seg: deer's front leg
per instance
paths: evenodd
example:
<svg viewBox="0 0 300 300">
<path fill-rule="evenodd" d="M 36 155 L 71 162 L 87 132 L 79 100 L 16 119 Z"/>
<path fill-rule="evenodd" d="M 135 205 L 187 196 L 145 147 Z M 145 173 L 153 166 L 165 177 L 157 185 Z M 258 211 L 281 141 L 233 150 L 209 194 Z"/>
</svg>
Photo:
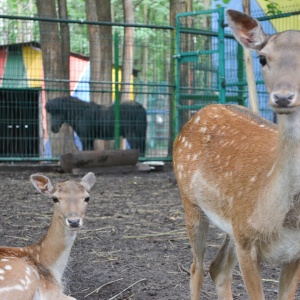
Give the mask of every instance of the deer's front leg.
<svg viewBox="0 0 300 300">
<path fill-rule="evenodd" d="M 282 264 L 280 275 L 279 290 L 279 294 L 278 299 L 281 300 L 290 300 L 294 299 L 294 298 L 296 291 L 300 278 L 300 261 L 299 260 L 286 263 Z"/>
<path fill-rule="evenodd" d="M 250 299 L 251 300 L 263 300 L 265 299 L 263 291 L 260 268 L 260 263 L 259 259 L 257 255 L 257 251 L 254 245 L 248 245 L 244 249 L 240 244 L 236 244 L 236 251 L 240 268 L 245 286 Z"/>
</svg>

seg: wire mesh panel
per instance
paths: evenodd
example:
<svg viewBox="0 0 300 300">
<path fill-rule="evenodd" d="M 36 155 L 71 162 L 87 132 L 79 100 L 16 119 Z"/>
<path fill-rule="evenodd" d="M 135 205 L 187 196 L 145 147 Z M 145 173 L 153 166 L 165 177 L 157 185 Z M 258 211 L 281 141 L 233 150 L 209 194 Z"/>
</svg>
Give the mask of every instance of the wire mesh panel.
<svg viewBox="0 0 300 300">
<path fill-rule="evenodd" d="M 101 35 L 101 42 L 94 49 L 102 52 L 101 60 L 95 60 L 91 63 L 91 46 L 88 36 L 88 22 L 72 20 L 63 22 L 69 24 L 70 34 L 70 50 L 67 55 L 50 53 L 45 45 L 56 45 L 56 41 L 51 30 L 39 25 L 44 24 L 49 25 L 55 23 L 32 17 L 0 16 L 0 26 L 5 35 L 0 45 L 0 160 L 57 160 L 62 153 L 106 148 L 139 149 L 141 160 L 171 159 L 168 149 L 173 140 L 170 134 L 170 110 L 174 84 L 169 82 L 172 59 L 172 27 L 136 26 L 133 43 L 134 47 L 133 69 L 128 81 L 124 81 L 123 56 L 123 49 L 129 41 L 124 42 L 124 26 L 111 23 L 112 35 Z M 62 72 L 55 72 L 60 76 L 49 76 L 53 70 L 60 68 Z M 109 69 L 104 69 L 107 60 L 112 60 Z M 53 105 L 46 111 L 46 104 Z M 97 64 L 101 65 L 100 69 L 94 69 Z M 58 44 L 54 50 L 61 51 Z M 104 71 L 110 76 L 103 76 Z M 39 32 L 43 29 L 43 37 Z M 58 60 L 52 59 L 59 56 Z M 108 143 L 103 141 L 113 141 Z"/>
<path fill-rule="evenodd" d="M 176 40 L 177 76 L 176 81 L 176 85 L 180 87 L 177 91 L 176 95 L 177 109 L 177 131 L 183 126 L 191 115 L 197 110 L 210 103 L 225 102 L 224 85 L 225 85 L 224 60 L 224 40 L 222 27 L 224 14 L 222 8 L 213 10 L 179 14 L 177 16 L 176 29 L 177 33 Z"/>
<path fill-rule="evenodd" d="M 247 79 L 245 71 L 243 48 L 238 43 L 233 36 L 231 31 L 227 26 L 224 14 L 224 9 L 218 9 L 181 14 L 177 16 L 178 20 L 177 25 L 176 53 L 177 63 L 177 80 L 176 84 L 180 87 L 177 91 L 176 97 L 177 119 L 176 133 L 183 125 L 194 112 L 205 105 L 213 103 L 231 103 L 249 106 Z M 273 34 L 284 30 L 293 29 L 300 29 L 299 16 L 299 7 L 286 7 L 285 9 L 281 7 L 281 11 L 279 15 L 274 15 L 266 16 L 262 11 L 252 12 L 252 16 L 260 21 L 264 30 L 268 34 Z M 256 54 L 252 53 L 253 62 L 260 112 L 262 116 L 272 121 L 276 121 L 276 117 L 268 105 L 268 94 L 264 84 L 260 65 Z"/>
</svg>

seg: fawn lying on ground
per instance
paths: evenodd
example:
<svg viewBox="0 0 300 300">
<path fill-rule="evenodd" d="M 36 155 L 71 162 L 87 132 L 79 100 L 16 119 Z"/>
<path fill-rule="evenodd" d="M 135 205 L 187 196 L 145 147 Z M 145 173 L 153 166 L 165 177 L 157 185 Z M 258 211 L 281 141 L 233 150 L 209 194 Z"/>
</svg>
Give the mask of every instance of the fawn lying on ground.
<svg viewBox="0 0 300 300">
<path fill-rule="evenodd" d="M 75 299 L 75 298 L 64 295 L 62 289 L 61 279 L 67 263 L 72 246 L 78 230 L 82 227 L 86 209 L 89 198 L 89 191 L 95 183 L 95 177 L 93 173 L 89 173 L 82 178 L 81 182 L 77 182 L 70 180 L 59 183 L 53 186 L 48 178 L 42 175 L 31 175 L 30 179 L 35 188 L 43 194 L 52 198 L 54 203 L 54 212 L 50 226 L 44 237 L 36 244 L 26 247 L 0 247 L 0 299 L 11 300 L 54 300 Z"/>
</svg>

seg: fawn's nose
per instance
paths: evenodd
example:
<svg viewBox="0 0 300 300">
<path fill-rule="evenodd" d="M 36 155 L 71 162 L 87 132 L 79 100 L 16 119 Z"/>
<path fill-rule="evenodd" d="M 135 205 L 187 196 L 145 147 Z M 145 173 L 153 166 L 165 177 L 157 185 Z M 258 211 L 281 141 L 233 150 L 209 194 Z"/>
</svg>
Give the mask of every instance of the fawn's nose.
<svg viewBox="0 0 300 300">
<path fill-rule="evenodd" d="M 82 220 L 80 216 L 74 213 L 75 214 L 71 214 L 66 218 L 66 222 L 69 227 L 73 228 L 77 228 L 81 227 L 82 223 Z"/>
<path fill-rule="evenodd" d="M 68 223 L 70 227 L 75 228 L 79 227 L 80 223 L 80 219 L 76 219 L 78 220 L 68 220 Z"/>
</svg>

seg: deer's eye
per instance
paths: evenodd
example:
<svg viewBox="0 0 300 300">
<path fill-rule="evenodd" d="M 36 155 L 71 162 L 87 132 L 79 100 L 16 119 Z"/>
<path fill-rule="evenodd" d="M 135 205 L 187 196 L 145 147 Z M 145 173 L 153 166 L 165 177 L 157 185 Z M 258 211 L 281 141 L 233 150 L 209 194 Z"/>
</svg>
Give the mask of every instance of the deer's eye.
<svg viewBox="0 0 300 300">
<path fill-rule="evenodd" d="M 89 202 L 90 198 L 91 197 L 87 197 L 83 200 L 86 202 Z"/>
<path fill-rule="evenodd" d="M 263 55 L 261 55 L 257 58 L 259 58 L 259 63 L 260 61 L 261 66 L 265 66 L 267 63 L 266 57 Z"/>
<path fill-rule="evenodd" d="M 52 199 L 54 203 L 58 203 L 59 201 L 57 197 L 53 197 Z"/>
</svg>

